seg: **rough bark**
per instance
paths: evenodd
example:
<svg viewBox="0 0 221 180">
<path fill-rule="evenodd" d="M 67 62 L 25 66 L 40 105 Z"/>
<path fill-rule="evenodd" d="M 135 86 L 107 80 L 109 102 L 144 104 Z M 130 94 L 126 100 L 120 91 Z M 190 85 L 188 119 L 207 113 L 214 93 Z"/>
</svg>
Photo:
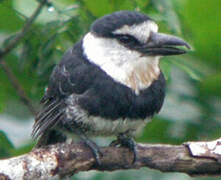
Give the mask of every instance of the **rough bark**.
<svg viewBox="0 0 221 180">
<path fill-rule="evenodd" d="M 159 170 L 163 172 L 180 172 L 192 175 L 209 175 L 207 176 L 221 175 L 221 166 L 220 162 L 221 152 L 221 141 L 219 138 L 218 140 L 209 142 L 192 142 L 181 145 L 150 144 L 138 144 L 137 147 L 139 157 L 135 164 L 132 164 L 133 158 L 133 153 L 126 148 L 108 147 L 102 147 L 101 149 L 103 156 L 101 159 L 101 165 L 97 166 L 92 153 L 88 147 L 81 143 L 61 144 L 52 145 L 37 149 L 32 150 L 30 153 L 20 156 L 4 160 L 0 160 L 0 179 L 57 179 L 62 177 L 69 176 L 81 171 L 88 171 L 93 169 L 100 171 L 111 171 L 123 169 L 138 169 L 142 167 L 147 167 Z"/>
</svg>

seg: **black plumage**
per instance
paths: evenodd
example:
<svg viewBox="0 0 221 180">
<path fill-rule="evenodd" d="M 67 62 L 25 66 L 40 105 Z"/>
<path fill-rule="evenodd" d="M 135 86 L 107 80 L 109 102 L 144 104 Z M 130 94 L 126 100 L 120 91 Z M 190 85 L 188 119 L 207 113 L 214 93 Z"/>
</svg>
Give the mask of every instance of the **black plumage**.
<svg viewBox="0 0 221 180">
<path fill-rule="evenodd" d="M 91 26 L 91 32 L 95 32 L 98 36 L 107 37 L 113 37 L 114 35 L 112 32 L 117 29 L 118 29 L 125 25 L 130 25 L 128 26 L 139 24 L 145 21 L 151 20 L 151 18 L 146 15 L 139 12 L 131 11 L 120 11 L 104 16 L 101 18 L 96 20 Z"/>
<path fill-rule="evenodd" d="M 36 123 L 34 127 L 34 131 L 35 136 L 40 136 L 55 126 L 66 126 L 66 124 L 70 122 L 66 119 L 65 110 L 68 105 L 67 100 L 71 94 L 78 96 L 78 105 L 83 109 L 87 111 L 89 115 L 98 116 L 109 119 L 114 120 L 121 118 L 142 119 L 151 116 L 160 111 L 165 97 L 165 79 L 162 73 L 160 75 L 158 79 L 153 82 L 151 86 L 144 90 L 137 96 L 134 91 L 126 86 L 115 81 L 96 65 L 89 62 L 82 52 L 82 41 L 80 41 L 72 48 L 66 52 L 62 60 L 55 68 L 51 76 L 47 90 L 43 98 L 42 97 L 43 108 L 36 119 Z"/>
</svg>

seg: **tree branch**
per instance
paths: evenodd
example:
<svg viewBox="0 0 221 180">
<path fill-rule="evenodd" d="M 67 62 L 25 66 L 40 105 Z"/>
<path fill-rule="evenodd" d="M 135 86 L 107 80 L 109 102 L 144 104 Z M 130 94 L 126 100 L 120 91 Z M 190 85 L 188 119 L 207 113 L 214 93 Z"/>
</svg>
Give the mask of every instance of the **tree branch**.
<svg viewBox="0 0 221 180">
<path fill-rule="evenodd" d="M 10 41 L 5 48 L 1 49 L 0 50 L 0 63 L 3 69 L 7 75 L 11 83 L 15 89 L 18 95 L 21 99 L 24 104 L 28 107 L 32 114 L 36 115 L 36 112 L 31 102 L 31 101 L 26 94 L 23 88 L 20 84 L 18 80 L 11 70 L 3 59 L 4 55 L 5 56 L 13 49 L 14 49 L 30 29 L 31 26 L 40 13 L 42 9 L 47 2 L 47 0 L 41 0 L 38 6 L 30 18 L 28 18 L 26 23 L 23 27 L 21 31 L 15 36 L 15 38 Z"/>
<path fill-rule="evenodd" d="M 17 46 L 20 41 L 26 34 L 29 30 L 31 26 L 40 13 L 42 9 L 47 2 L 47 0 L 41 0 L 38 6 L 32 15 L 27 21 L 25 25 L 23 26 L 22 30 L 18 33 L 17 34 L 14 39 L 13 39 L 8 43 L 6 47 L 0 50 L 0 61 L 2 61 L 2 58 L 6 55 L 13 49 Z"/>
<path fill-rule="evenodd" d="M 0 160 L 0 178 L 19 179 L 54 179 L 72 175 L 78 172 L 92 170 L 107 171 L 111 171 L 123 169 L 137 169 L 143 167 L 147 167 L 159 170 L 163 172 L 180 172 L 192 175 L 221 175 L 221 165 L 219 160 L 221 156 L 221 139 L 209 142 L 193 142 L 180 145 L 147 144 L 137 144 L 138 155 L 138 159 L 135 164 L 131 164 L 133 160 L 133 153 L 126 148 L 106 147 L 101 148 L 103 155 L 100 166 L 96 165 L 95 160 L 92 153 L 88 147 L 81 143 L 61 144 L 52 145 L 37 149 L 32 150 L 30 153 L 17 157 L 4 160 Z"/>
<path fill-rule="evenodd" d="M 0 64 L 5 73 L 10 81 L 15 90 L 17 94 L 21 99 L 21 100 L 27 107 L 33 115 L 37 115 L 37 112 L 34 107 L 31 100 L 28 97 L 25 92 L 25 91 L 14 74 L 13 73 L 4 60 L 0 62 Z"/>
</svg>

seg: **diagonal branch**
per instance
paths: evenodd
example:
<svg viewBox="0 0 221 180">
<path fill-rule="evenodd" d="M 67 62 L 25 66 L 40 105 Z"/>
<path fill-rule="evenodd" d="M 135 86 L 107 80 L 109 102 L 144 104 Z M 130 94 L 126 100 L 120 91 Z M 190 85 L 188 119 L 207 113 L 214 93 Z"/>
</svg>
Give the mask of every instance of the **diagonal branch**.
<svg viewBox="0 0 221 180">
<path fill-rule="evenodd" d="M 138 155 L 138 159 L 135 164 L 131 164 L 133 160 L 133 153 L 126 148 L 106 147 L 100 148 L 103 155 L 101 159 L 101 165 L 96 165 L 93 155 L 89 148 L 81 143 L 61 144 L 52 145 L 37 149 L 32 150 L 30 153 L 10 159 L 0 160 L 0 178 L 18 179 L 18 178 L 27 180 L 32 179 L 58 179 L 67 176 L 69 176 L 81 171 L 95 170 L 104 171 L 111 171 L 123 169 L 138 169 L 142 167 L 147 167 L 159 170 L 165 172 L 180 172 L 192 175 L 209 175 L 207 176 L 221 175 L 221 165 L 218 158 L 221 156 L 221 139 L 209 142 L 193 142 L 180 145 L 147 144 L 137 144 Z"/>
<path fill-rule="evenodd" d="M 36 112 L 33 106 L 31 101 L 26 94 L 23 88 L 20 84 L 18 80 L 6 63 L 3 59 L 3 57 L 7 55 L 11 50 L 15 48 L 22 39 L 30 29 L 31 27 L 31 26 L 40 13 L 45 4 L 47 4 L 47 0 L 41 0 L 38 6 L 34 12 L 31 16 L 27 21 L 20 32 L 15 36 L 15 38 L 10 41 L 5 48 L 1 49 L 0 50 L 0 63 L 4 71 L 7 75 L 11 83 L 24 104 L 27 106 L 32 113 L 32 114 L 36 115 Z"/>
<path fill-rule="evenodd" d="M 4 60 L 0 62 L 0 65 L 4 71 L 8 78 L 10 82 L 14 88 L 17 94 L 21 99 L 21 100 L 28 108 L 33 115 L 36 115 L 37 113 L 33 105 L 31 100 L 28 97 L 25 92 L 25 91 L 14 74 L 13 73 Z"/>
<path fill-rule="evenodd" d="M 25 25 L 23 26 L 22 30 L 18 33 L 17 34 L 14 39 L 13 39 L 8 43 L 6 47 L 0 50 L 0 61 L 2 61 L 2 58 L 6 55 L 13 49 L 14 49 L 30 29 L 31 26 L 40 13 L 42 9 L 47 2 L 47 0 L 41 0 L 38 6 L 32 15 L 27 21 Z"/>
</svg>

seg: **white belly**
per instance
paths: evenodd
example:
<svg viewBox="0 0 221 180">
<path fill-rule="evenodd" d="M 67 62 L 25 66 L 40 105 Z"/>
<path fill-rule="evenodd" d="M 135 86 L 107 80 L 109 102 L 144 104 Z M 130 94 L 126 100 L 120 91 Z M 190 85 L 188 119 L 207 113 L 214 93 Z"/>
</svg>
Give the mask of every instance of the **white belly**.
<svg viewBox="0 0 221 180">
<path fill-rule="evenodd" d="M 121 119 L 121 118 L 116 120 L 104 119 L 100 117 L 87 115 L 89 114 L 88 113 L 78 106 L 75 102 L 75 95 L 69 97 L 70 101 L 66 101 L 70 104 L 69 105 L 66 110 L 66 119 L 70 121 L 71 125 L 71 121 L 75 120 L 76 122 L 77 123 L 82 124 L 82 128 L 87 127 L 89 128 L 87 129 L 85 133 L 89 135 L 100 136 L 108 136 L 117 135 L 121 133 L 127 133 L 133 136 L 137 135 L 145 126 L 145 125 L 151 120 L 147 118 L 145 119 L 130 119 L 124 118 L 126 119 Z"/>
<path fill-rule="evenodd" d="M 92 133 L 88 132 L 89 135 L 95 135 L 108 136 L 117 135 L 120 133 L 129 133 L 133 136 L 137 135 L 145 126 L 150 120 L 150 119 L 141 120 L 125 119 L 109 120 L 91 116 L 86 120 L 84 120 L 84 123 L 88 125 L 93 131 Z"/>
</svg>

